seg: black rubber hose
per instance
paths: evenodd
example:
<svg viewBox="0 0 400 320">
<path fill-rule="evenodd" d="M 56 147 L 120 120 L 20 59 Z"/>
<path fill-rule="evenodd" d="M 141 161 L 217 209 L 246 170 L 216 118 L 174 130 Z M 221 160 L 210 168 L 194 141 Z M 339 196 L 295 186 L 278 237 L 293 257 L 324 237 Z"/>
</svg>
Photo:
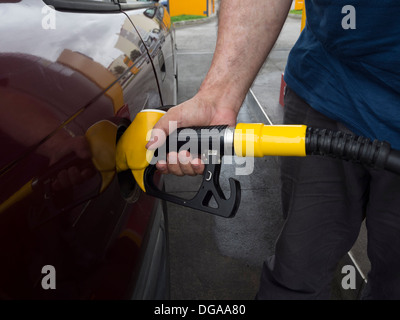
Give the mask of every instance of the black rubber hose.
<svg viewBox="0 0 400 320">
<path fill-rule="evenodd" d="M 391 152 L 389 154 L 386 164 L 386 169 L 392 172 L 400 174 L 400 151 L 396 150 L 391 150 Z"/>
<path fill-rule="evenodd" d="M 374 168 L 381 169 L 385 169 L 395 173 L 400 174 L 400 151 L 392 150 L 391 146 L 388 142 L 376 140 L 371 140 L 367 138 L 338 131 L 308 127 L 306 134 L 306 155 L 316 155 L 327 156 L 362 164 Z"/>
</svg>

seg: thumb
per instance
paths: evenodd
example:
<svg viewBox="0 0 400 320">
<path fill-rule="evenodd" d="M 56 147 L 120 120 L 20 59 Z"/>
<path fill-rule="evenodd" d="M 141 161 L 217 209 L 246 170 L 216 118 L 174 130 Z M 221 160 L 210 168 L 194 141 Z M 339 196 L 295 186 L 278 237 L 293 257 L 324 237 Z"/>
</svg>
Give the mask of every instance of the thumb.
<svg viewBox="0 0 400 320">
<path fill-rule="evenodd" d="M 169 111 L 165 115 L 160 118 L 151 131 L 151 135 L 149 141 L 146 145 L 147 150 L 154 150 L 158 148 L 164 144 L 167 136 L 177 129 L 177 122 L 174 118 L 174 113 Z"/>
</svg>

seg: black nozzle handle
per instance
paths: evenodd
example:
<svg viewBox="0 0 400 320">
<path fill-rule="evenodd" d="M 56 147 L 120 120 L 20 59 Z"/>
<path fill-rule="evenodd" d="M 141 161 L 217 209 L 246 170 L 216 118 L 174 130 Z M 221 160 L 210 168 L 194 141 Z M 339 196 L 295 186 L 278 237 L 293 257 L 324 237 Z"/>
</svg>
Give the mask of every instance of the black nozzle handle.
<svg viewBox="0 0 400 320">
<path fill-rule="evenodd" d="M 213 154 L 221 157 L 228 151 L 231 156 L 233 153 L 233 135 L 232 138 L 232 143 L 230 143 L 231 149 L 227 149 L 226 139 L 228 127 L 227 125 L 216 125 L 214 126 L 196 126 L 179 128 L 168 136 L 165 144 L 157 150 L 157 156 L 160 157 L 160 152 L 163 152 L 163 155 L 174 151 L 176 152 L 186 150 L 190 152 L 194 155 L 206 154 L 210 150 L 214 150 Z"/>
<path fill-rule="evenodd" d="M 204 171 L 202 183 L 195 196 L 190 199 L 179 197 L 160 190 L 154 182 L 154 173 L 157 171 L 155 165 L 151 165 L 146 168 L 144 176 L 144 181 L 147 194 L 180 205 L 215 215 L 227 218 L 234 217 L 239 207 L 241 198 L 241 189 L 239 181 L 229 177 L 230 190 L 230 194 L 229 198 L 226 198 L 220 186 L 219 182 L 220 164 L 207 164 Z"/>
<path fill-rule="evenodd" d="M 190 199 L 185 199 L 161 190 L 157 186 L 154 181 L 154 175 L 156 171 L 155 164 L 150 164 L 146 169 L 144 175 L 144 182 L 146 193 L 164 200 L 197 210 L 228 218 L 234 216 L 238 210 L 241 198 L 241 190 L 239 181 L 229 177 L 230 191 L 230 195 L 228 199 L 220 186 L 219 180 L 221 167 L 221 160 L 224 155 L 233 155 L 233 132 L 227 132 L 229 129 L 227 125 L 217 125 L 219 126 L 193 127 L 180 128 L 167 137 L 165 145 L 157 149 L 155 155 L 159 159 L 164 159 L 169 152 L 186 150 L 193 154 L 201 155 L 205 164 L 202 183 L 199 189 L 194 197 Z M 227 149 L 227 145 L 232 147 Z"/>
</svg>

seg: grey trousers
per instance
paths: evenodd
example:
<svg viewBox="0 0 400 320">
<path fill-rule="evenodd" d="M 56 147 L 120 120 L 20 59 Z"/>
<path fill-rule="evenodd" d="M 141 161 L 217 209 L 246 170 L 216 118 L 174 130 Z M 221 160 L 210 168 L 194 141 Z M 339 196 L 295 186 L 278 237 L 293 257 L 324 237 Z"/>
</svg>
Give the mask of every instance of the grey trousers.
<svg viewBox="0 0 400 320">
<path fill-rule="evenodd" d="M 277 241 L 274 255 L 265 261 L 262 273 L 257 299 L 330 299 L 331 285 L 334 272 L 340 259 L 350 250 L 358 236 L 362 221 L 366 219 L 368 239 L 368 255 L 371 265 L 365 299 L 400 299 L 400 176 L 381 170 L 376 170 L 341 160 L 318 156 L 309 156 L 304 158 L 288 157 L 281 157 L 282 204 L 285 221 L 284 226 Z M 343 126 L 314 110 L 288 87 L 285 95 L 284 124 L 304 124 L 317 128 L 325 128 L 342 131 Z"/>
</svg>

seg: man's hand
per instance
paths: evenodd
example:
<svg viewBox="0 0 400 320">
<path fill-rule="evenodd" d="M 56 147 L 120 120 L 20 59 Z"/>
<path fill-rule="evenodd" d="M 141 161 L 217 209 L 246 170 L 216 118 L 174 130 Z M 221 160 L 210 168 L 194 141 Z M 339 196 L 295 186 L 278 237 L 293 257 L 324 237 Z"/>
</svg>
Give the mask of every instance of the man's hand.
<svg viewBox="0 0 400 320">
<path fill-rule="evenodd" d="M 78 185 L 91 178 L 96 173 L 91 161 L 92 154 L 91 153 L 89 144 L 85 136 L 72 137 L 64 130 L 60 129 L 47 141 L 37 149 L 38 153 L 49 158 L 49 167 L 56 166 L 64 159 L 69 157 L 76 162 L 85 163 L 85 166 L 78 168 L 76 164 L 67 165 L 67 167 L 57 167 L 58 172 L 54 172 L 55 178 L 51 185 L 54 191 L 65 189 Z"/>
<path fill-rule="evenodd" d="M 165 134 L 169 134 L 169 121 L 177 121 L 177 127 L 219 125 L 227 124 L 232 126 L 235 124 L 237 115 L 247 93 L 266 58 L 275 43 L 288 14 L 292 0 L 255 0 L 250 3 L 242 0 L 221 0 L 219 16 L 217 43 L 211 66 L 196 96 L 189 100 L 169 110 L 166 115 L 161 118 L 154 128 L 163 130 Z M 161 172 L 182 175 L 187 174 L 192 175 L 202 173 L 204 167 L 197 158 L 191 159 L 187 152 L 171 153 L 167 156 L 167 162 L 159 161 L 156 166 Z M 155 134 L 153 140 L 146 146 L 151 149 L 156 149 L 164 142 Z"/>
<path fill-rule="evenodd" d="M 191 99 L 177 106 L 170 109 L 158 122 L 153 129 L 159 129 L 152 131 L 152 137 L 146 148 L 153 150 L 161 146 L 165 141 L 163 140 L 164 136 L 171 134 L 169 125 L 171 121 L 176 121 L 177 127 L 204 126 L 223 124 L 234 126 L 236 122 L 237 112 L 231 108 L 227 107 L 217 107 L 210 102 L 203 98 L 200 93 Z M 193 175 L 202 174 L 204 169 L 204 165 L 200 158 L 196 157 L 198 155 L 191 155 L 186 151 L 177 152 L 170 152 L 167 156 L 167 162 L 161 160 L 156 164 L 157 169 L 164 173 L 169 173 L 181 176 L 184 175 Z M 166 135 L 157 135 L 157 130 L 162 130 Z"/>
</svg>

